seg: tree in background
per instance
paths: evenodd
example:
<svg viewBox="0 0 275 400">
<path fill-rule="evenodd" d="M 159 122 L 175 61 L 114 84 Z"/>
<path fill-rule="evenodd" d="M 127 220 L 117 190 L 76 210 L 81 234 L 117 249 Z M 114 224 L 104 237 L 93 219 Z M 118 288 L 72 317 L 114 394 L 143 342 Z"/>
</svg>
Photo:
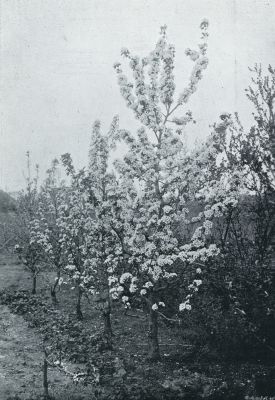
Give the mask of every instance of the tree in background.
<svg viewBox="0 0 275 400">
<path fill-rule="evenodd" d="M 36 166 L 36 175 L 33 179 L 31 176 L 30 153 L 27 151 L 27 169 L 26 186 L 25 190 L 21 191 L 16 203 L 16 215 L 14 219 L 13 229 L 17 244 L 15 246 L 15 250 L 20 260 L 28 271 L 32 274 L 32 293 L 36 294 L 37 276 L 43 267 L 42 247 L 36 240 L 39 229 L 39 223 L 38 206 L 39 202 L 38 181 L 38 166 Z"/>
<path fill-rule="evenodd" d="M 51 287 L 51 294 L 53 302 L 57 303 L 56 290 L 62 281 L 61 274 L 64 267 L 62 248 L 62 242 L 61 227 L 59 223 L 60 213 L 60 209 L 64 196 L 65 187 L 63 182 L 60 182 L 58 175 L 58 161 L 56 158 L 52 163 L 51 167 L 47 172 L 47 177 L 40 190 L 38 211 L 39 219 L 39 229 L 37 237 L 37 243 L 39 243 L 43 251 L 44 259 L 54 270 L 56 275 L 54 283 Z"/>
<path fill-rule="evenodd" d="M 221 114 L 221 122 L 215 125 L 211 138 L 212 145 L 217 153 L 218 162 L 211 165 L 212 173 L 215 178 L 207 190 L 208 194 L 215 193 L 216 201 L 220 193 L 232 197 L 222 215 L 214 220 L 213 239 L 220 249 L 220 257 L 214 262 L 208 264 L 203 273 L 204 285 L 193 313 L 197 318 L 190 324 L 196 329 L 203 324 L 206 340 L 214 348 L 218 348 L 220 353 L 227 356 L 249 354 L 258 357 L 274 352 L 275 346 L 273 335 L 275 323 L 274 311 L 275 307 L 272 261 L 271 249 L 273 237 L 275 208 L 272 200 L 274 195 L 274 159 L 272 153 L 272 139 L 274 132 L 274 108 L 275 86 L 274 70 L 270 67 L 268 75 L 264 76 L 261 67 L 257 66 L 253 70 L 252 84 L 247 91 L 248 99 L 254 104 L 255 110 L 253 115 L 255 122 L 248 131 L 243 127 L 237 114 L 233 116 L 227 113 Z M 205 309 L 203 316 L 199 310 Z"/>
</svg>

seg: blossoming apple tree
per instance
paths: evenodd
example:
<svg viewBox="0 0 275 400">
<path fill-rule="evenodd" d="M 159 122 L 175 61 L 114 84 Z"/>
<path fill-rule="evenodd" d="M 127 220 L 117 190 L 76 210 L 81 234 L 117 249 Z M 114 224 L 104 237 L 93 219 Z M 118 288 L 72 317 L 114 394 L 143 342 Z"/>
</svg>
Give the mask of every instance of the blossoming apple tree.
<svg viewBox="0 0 275 400">
<path fill-rule="evenodd" d="M 92 222 L 93 206 L 89 200 L 85 181 L 87 178 L 84 170 L 76 172 L 69 154 L 62 155 L 62 161 L 70 178 L 70 186 L 61 192 L 62 198 L 59 208 L 59 215 L 57 221 L 60 231 L 60 239 L 62 255 L 65 267 L 64 268 L 69 280 L 72 290 L 76 290 L 77 294 L 76 312 L 78 320 L 83 318 L 81 306 L 82 297 L 88 292 L 93 293 L 92 275 L 90 274 L 89 255 L 90 240 L 89 239 Z"/>
<path fill-rule="evenodd" d="M 107 134 L 103 135 L 99 121 L 95 121 L 92 132 L 89 154 L 88 177 L 89 177 L 87 191 L 91 193 L 90 199 L 93 207 L 93 216 L 89 234 L 90 248 L 88 260 L 90 266 L 90 270 L 96 295 L 94 298 L 100 306 L 104 325 L 104 332 L 107 344 L 111 348 L 112 327 L 111 329 L 111 302 L 109 290 L 109 281 L 114 278 L 115 268 L 115 259 L 118 259 L 120 254 L 120 244 L 116 235 L 113 229 L 117 222 L 115 208 L 119 200 L 119 194 L 117 180 L 113 172 L 108 168 L 110 151 L 112 147 L 118 118 L 114 118 L 110 130 Z"/>
<path fill-rule="evenodd" d="M 147 305 L 149 313 L 149 358 L 159 359 L 158 328 L 158 310 L 166 306 L 161 297 L 169 287 L 176 287 L 181 284 L 178 278 L 183 272 L 185 267 L 199 260 L 204 260 L 218 253 L 215 245 L 206 246 L 207 236 L 211 227 L 211 222 L 204 213 L 201 217 L 201 224 L 194 230 L 188 243 L 179 240 L 176 234 L 176 227 L 180 224 L 188 224 L 188 202 L 192 200 L 195 189 L 192 172 L 189 168 L 190 159 L 181 136 L 183 129 L 192 119 L 192 113 L 185 108 L 190 97 L 196 92 L 199 82 L 208 63 L 207 54 L 208 23 L 205 19 L 201 24 L 202 40 L 197 50 L 186 49 L 186 54 L 194 63 L 188 86 L 176 97 L 174 71 L 175 47 L 167 41 L 166 27 L 161 27 L 161 34 L 154 50 L 146 57 L 142 58 L 132 55 L 129 50 L 123 49 L 122 54 L 128 62 L 133 75 L 133 83 L 124 75 L 121 63 L 114 64 L 117 75 L 121 94 L 141 125 L 136 137 L 126 130 L 118 129 L 116 136 L 128 145 L 128 152 L 122 161 L 116 161 L 116 168 L 120 176 L 121 185 L 125 188 L 126 193 L 124 206 L 127 211 L 124 216 L 123 233 L 123 251 L 127 260 L 124 272 L 111 290 L 116 297 L 120 293 L 124 302 L 130 306 L 129 296 L 124 296 L 126 284 L 130 293 L 140 296 Z M 190 293 L 180 306 L 180 310 L 190 309 L 190 299 L 202 281 L 196 279 L 190 286 Z M 185 107 L 184 113 L 178 113 Z"/>
</svg>

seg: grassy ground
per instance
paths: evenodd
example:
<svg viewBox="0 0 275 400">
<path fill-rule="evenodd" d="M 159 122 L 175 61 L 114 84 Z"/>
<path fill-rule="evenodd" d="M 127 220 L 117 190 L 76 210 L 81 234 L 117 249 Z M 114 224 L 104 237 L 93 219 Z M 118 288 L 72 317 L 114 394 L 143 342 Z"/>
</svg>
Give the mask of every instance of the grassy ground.
<svg viewBox="0 0 275 400">
<path fill-rule="evenodd" d="M 244 394 L 255 394 L 255 377 L 263 367 L 259 365 L 232 365 L 217 363 L 194 363 L 193 348 L 181 338 L 179 326 L 170 329 L 161 321 L 160 326 L 160 344 L 162 360 L 154 365 L 147 361 L 147 317 L 140 311 L 130 311 L 126 316 L 120 306 L 116 305 L 112 314 L 114 352 L 93 350 L 89 354 L 90 360 L 100 366 L 101 391 L 97 396 L 94 386 L 74 385 L 69 379 L 56 369 L 49 369 L 50 392 L 54 394 L 56 400 L 95 399 L 111 399 L 127 400 L 131 398 L 141 400 L 182 398 L 186 399 L 233 400 L 244 399 Z M 12 314 L 6 306 L 0 304 L 0 400 L 6 400 L 11 396 L 19 395 L 19 399 L 36 399 L 42 394 L 42 370 L 43 355 L 41 345 L 41 336 L 36 329 L 32 329 L 28 326 L 33 324 L 33 316 L 25 312 L 24 316 Z M 8 290 L 12 293 L 18 290 L 31 290 L 31 279 L 14 257 L 0 254 L 0 290 Z M 102 322 L 99 310 L 86 299 L 83 299 L 83 309 L 84 319 L 81 323 L 81 330 L 87 335 L 93 336 L 102 330 Z M 76 321 L 75 314 L 76 294 L 65 286 L 57 295 L 60 303 L 53 309 L 61 315 L 69 316 L 72 321 Z M 46 316 L 50 326 L 52 309 L 50 294 L 50 287 L 55 275 L 48 273 L 38 277 L 38 298 L 48 306 Z M 87 363 L 87 349 L 81 341 L 82 337 L 78 334 L 79 359 L 70 362 Z M 182 392 L 186 393 L 183 398 L 175 396 Z M 144 393 L 149 388 L 149 394 Z"/>
</svg>

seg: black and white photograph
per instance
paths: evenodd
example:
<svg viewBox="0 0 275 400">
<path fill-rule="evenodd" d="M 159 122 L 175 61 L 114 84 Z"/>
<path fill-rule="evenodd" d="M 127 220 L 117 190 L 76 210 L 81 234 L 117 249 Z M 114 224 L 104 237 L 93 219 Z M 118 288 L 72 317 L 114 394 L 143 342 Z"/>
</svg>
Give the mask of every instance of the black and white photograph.
<svg viewBox="0 0 275 400">
<path fill-rule="evenodd" d="M 275 0 L 0 0 L 0 400 L 275 400 Z"/>
</svg>

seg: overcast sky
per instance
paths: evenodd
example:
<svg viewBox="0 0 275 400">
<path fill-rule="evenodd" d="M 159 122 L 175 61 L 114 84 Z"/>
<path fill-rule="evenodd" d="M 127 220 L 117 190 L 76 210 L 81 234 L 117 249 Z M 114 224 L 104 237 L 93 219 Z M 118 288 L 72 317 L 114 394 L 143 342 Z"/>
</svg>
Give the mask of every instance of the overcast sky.
<svg viewBox="0 0 275 400">
<path fill-rule="evenodd" d="M 1 68 L 0 72 L 1 86 L 0 187 L 11 192 L 22 188 L 24 181 L 22 172 L 24 168 L 26 151 L 30 150 L 34 164 L 39 162 L 42 175 L 54 157 L 70 151 L 78 167 L 85 165 L 92 123 L 96 119 L 101 119 L 103 127 L 107 129 L 114 115 L 119 113 L 122 127 L 135 129 L 137 124 L 121 98 L 112 64 L 120 59 L 120 48 L 127 47 L 135 53 L 144 56 L 151 50 L 158 37 L 160 25 L 167 24 L 169 40 L 176 45 L 176 73 L 178 91 L 182 91 L 187 81 L 192 64 L 183 53 L 187 47 L 195 47 L 200 37 L 199 24 L 204 17 L 210 21 L 209 54 L 210 64 L 197 91 L 189 105 L 197 122 L 196 126 L 188 131 L 190 142 L 194 142 L 195 137 L 202 139 L 210 132 L 209 125 L 216 121 L 222 111 L 239 111 L 243 121 L 248 125 L 250 108 L 242 90 L 250 83 L 248 67 L 260 62 L 265 66 L 275 63 L 275 0 L 73 0 L 0 0 L 1 24 Z"/>
</svg>

